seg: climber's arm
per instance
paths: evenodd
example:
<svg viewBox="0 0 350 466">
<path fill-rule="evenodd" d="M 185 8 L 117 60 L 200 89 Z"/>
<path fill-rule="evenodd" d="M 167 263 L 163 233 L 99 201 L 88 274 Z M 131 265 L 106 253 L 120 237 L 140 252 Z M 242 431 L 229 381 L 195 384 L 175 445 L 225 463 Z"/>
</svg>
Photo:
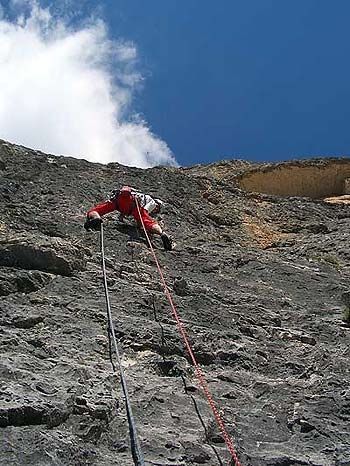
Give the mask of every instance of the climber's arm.
<svg viewBox="0 0 350 466">
<path fill-rule="evenodd" d="M 87 212 L 87 218 L 98 218 L 117 209 L 116 201 L 114 200 L 109 200 L 95 206 Z"/>
</svg>

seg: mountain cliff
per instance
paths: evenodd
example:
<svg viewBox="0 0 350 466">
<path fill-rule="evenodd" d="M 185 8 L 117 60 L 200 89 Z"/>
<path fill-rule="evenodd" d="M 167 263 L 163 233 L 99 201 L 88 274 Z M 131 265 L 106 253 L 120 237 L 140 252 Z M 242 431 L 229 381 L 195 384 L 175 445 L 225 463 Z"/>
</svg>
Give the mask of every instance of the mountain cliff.
<svg viewBox="0 0 350 466">
<path fill-rule="evenodd" d="M 106 198 L 115 185 L 129 185 L 166 201 L 161 220 L 175 241 L 174 251 L 164 252 L 157 237 L 153 242 L 167 283 L 193 350 L 243 466 L 350 466 L 350 379 L 349 360 L 350 256 L 349 159 L 317 159 L 275 164 L 254 164 L 234 160 L 184 168 L 164 167 L 141 169 L 114 164 L 102 165 L 67 157 L 52 156 L 0 140 L 0 313 L 1 337 L 0 388 L 0 465 L 132 465 L 124 403 L 118 374 L 112 372 L 109 359 L 106 314 L 100 260 L 99 233 L 87 233 L 83 228 L 86 210 Z M 159 279 L 150 251 L 140 231 L 132 222 L 120 223 L 116 214 L 105 217 L 104 229 L 108 284 L 114 322 L 139 437 L 147 465 L 228 465 L 231 458 L 199 384 Z"/>
</svg>

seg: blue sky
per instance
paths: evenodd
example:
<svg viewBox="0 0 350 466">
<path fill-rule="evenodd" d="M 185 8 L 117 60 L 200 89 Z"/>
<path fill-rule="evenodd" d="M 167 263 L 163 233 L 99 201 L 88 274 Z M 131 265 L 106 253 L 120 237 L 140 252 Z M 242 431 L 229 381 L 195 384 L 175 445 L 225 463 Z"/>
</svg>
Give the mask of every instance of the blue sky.
<svg viewBox="0 0 350 466">
<path fill-rule="evenodd" d="M 350 151 L 349 117 L 350 113 L 350 32 L 349 28 L 350 2 L 339 0 L 334 2 L 319 0 L 221 0 L 217 2 L 196 0 L 176 1 L 153 0 L 149 1 L 111 0 L 104 5 L 112 31 L 136 42 L 141 52 L 143 64 L 149 75 L 142 93 L 137 100 L 138 109 L 145 114 L 154 131 L 167 141 L 181 164 L 208 162 L 227 157 L 246 158 L 252 160 L 277 160 L 318 155 L 348 155 Z"/>
<path fill-rule="evenodd" d="M 350 107 L 350 32 L 349 28 L 350 2 L 343 0 L 332 2 L 328 0 L 221 0 L 214 2 L 207 0 L 105 0 L 91 2 L 86 0 L 81 2 L 82 9 L 72 22 L 88 17 L 93 12 L 104 20 L 112 39 L 130 41 L 137 49 L 137 69 L 143 77 L 132 97 L 132 110 L 142 115 L 151 131 L 165 142 L 181 165 L 211 162 L 225 158 L 239 158 L 258 161 L 273 161 L 316 156 L 348 156 L 350 152 L 350 134 L 348 130 Z"/>
</svg>

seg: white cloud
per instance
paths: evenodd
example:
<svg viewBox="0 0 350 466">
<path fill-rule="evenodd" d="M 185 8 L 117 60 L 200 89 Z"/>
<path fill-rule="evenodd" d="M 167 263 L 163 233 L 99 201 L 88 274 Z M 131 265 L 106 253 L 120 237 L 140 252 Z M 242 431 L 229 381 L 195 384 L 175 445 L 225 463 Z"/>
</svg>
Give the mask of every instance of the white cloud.
<svg viewBox="0 0 350 466">
<path fill-rule="evenodd" d="M 124 42 L 117 43 L 110 40 L 104 23 L 100 20 L 95 20 L 77 30 L 71 30 L 64 21 L 53 17 L 48 9 L 41 8 L 35 1 L 13 0 L 13 5 L 17 13 L 16 19 L 11 21 L 0 13 L 0 138 L 52 153 L 68 155 L 104 163 L 115 161 L 125 164 L 143 167 L 161 164 L 176 163 L 167 144 L 155 136 L 143 121 L 133 117 L 131 107 L 133 95 L 143 79 L 136 68 L 137 50 L 133 44 Z"/>
</svg>

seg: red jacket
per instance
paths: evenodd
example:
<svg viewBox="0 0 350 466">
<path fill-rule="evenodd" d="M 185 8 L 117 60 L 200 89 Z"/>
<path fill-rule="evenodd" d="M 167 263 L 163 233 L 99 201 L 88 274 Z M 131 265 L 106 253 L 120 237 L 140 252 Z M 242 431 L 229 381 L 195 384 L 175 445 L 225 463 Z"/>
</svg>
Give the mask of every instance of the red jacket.
<svg viewBox="0 0 350 466">
<path fill-rule="evenodd" d="M 87 212 L 88 217 L 91 212 L 97 212 L 101 216 L 116 210 L 125 215 L 130 215 L 134 217 L 136 221 L 140 224 L 144 224 L 146 230 L 149 231 L 157 222 L 150 217 L 146 209 L 139 204 L 138 203 L 138 207 L 136 203 L 135 197 L 129 194 L 122 194 L 107 201 L 105 201 L 97 205 Z M 140 219 L 139 211 L 141 215 Z"/>
</svg>

